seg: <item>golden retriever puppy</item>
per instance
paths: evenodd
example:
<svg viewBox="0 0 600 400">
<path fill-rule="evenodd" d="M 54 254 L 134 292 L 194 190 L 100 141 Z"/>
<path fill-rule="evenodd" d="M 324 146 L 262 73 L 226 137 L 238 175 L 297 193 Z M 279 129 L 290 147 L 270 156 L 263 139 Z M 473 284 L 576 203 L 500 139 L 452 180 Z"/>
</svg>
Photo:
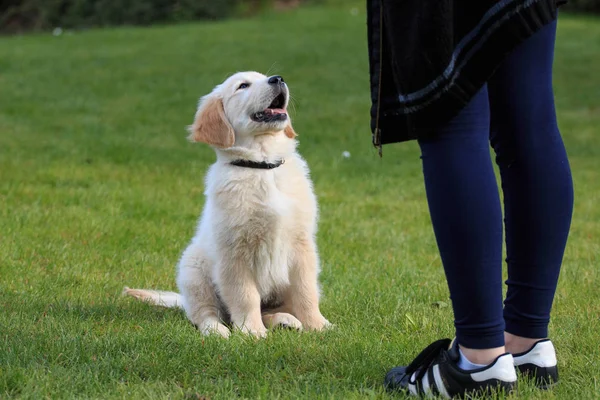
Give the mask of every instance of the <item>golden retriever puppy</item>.
<svg viewBox="0 0 600 400">
<path fill-rule="evenodd" d="M 200 100 L 193 125 L 189 127 L 191 141 L 209 144 L 216 151 L 216 162 L 210 166 L 205 179 L 205 205 L 194 237 L 182 256 L 178 268 L 177 284 L 180 294 L 167 292 L 125 288 L 125 293 L 154 304 L 172 307 L 183 307 L 189 319 L 204 334 L 216 333 L 227 338 L 230 333 L 228 325 L 261 338 L 266 335 L 267 329 L 278 325 L 299 329 L 321 330 L 331 325 L 320 312 L 318 279 L 319 261 L 315 239 L 317 228 L 317 203 L 306 162 L 296 151 L 296 136 L 286 109 L 289 99 L 289 88 L 280 76 L 266 76 L 256 72 L 241 72 L 233 75 Z"/>
</svg>

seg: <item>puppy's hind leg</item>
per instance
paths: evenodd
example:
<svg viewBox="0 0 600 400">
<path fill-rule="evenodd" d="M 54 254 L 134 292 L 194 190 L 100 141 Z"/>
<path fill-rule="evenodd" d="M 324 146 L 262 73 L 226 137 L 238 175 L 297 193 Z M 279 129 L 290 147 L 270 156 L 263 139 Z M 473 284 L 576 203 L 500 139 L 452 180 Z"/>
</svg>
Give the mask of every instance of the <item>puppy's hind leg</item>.
<svg viewBox="0 0 600 400">
<path fill-rule="evenodd" d="M 292 315 L 292 311 L 290 307 L 283 302 L 281 298 L 276 298 L 269 302 L 263 303 L 261 306 L 261 312 L 262 320 L 267 329 L 274 329 L 278 328 L 289 329 L 302 330 L 302 324 L 296 317 Z"/>
<path fill-rule="evenodd" d="M 268 312 L 262 314 L 262 320 L 267 329 L 282 328 L 287 328 L 299 330 L 302 330 L 302 323 L 295 317 L 291 314 L 286 312 Z"/>
<path fill-rule="evenodd" d="M 200 250 L 192 244 L 188 248 L 184 253 L 180 261 L 177 279 L 177 284 L 183 299 L 183 307 L 189 320 L 205 335 L 216 334 L 226 338 L 230 336 L 230 330 L 222 323 L 224 315 L 223 311 L 210 276 L 210 261 L 203 257 Z"/>
</svg>

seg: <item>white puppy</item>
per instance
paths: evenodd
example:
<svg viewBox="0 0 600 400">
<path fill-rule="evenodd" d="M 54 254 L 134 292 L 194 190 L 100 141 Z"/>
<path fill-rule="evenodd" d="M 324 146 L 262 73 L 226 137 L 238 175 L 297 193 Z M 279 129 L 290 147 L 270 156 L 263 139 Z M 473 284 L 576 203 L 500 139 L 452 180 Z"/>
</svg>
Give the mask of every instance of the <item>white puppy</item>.
<svg viewBox="0 0 600 400">
<path fill-rule="evenodd" d="M 228 323 L 244 332 L 261 337 L 266 335 L 266 329 L 278 325 L 301 329 L 322 330 L 331 324 L 320 313 L 318 284 L 319 262 L 315 238 L 317 227 L 317 205 L 306 162 L 296 151 L 296 136 L 286 109 L 289 99 L 288 87 L 280 76 L 268 77 L 256 72 L 244 72 L 233 75 L 201 99 L 189 137 L 192 141 L 207 143 L 215 149 L 217 160 L 209 169 L 205 179 L 205 204 L 196 234 L 182 256 L 178 268 L 177 284 L 181 294 L 125 288 L 126 294 L 160 305 L 173 307 L 182 306 L 191 322 L 204 334 L 217 333 L 225 337 L 229 336 Z"/>
</svg>

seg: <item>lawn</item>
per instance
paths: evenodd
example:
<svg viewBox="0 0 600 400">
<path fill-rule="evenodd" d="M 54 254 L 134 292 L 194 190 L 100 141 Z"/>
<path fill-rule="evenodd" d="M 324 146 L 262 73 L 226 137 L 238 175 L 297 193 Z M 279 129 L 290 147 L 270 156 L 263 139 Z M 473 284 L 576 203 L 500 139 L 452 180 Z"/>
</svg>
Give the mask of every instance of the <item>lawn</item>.
<svg viewBox="0 0 600 400">
<path fill-rule="evenodd" d="M 368 73 L 364 8 L 311 8 L 247 20 L 145 28 L 124 28 L 0 38 L 0 398 L 211 398 L 334 398 L 341 399 L 388 398 L 380 383 L 387 368 L 412 360 L 417 351 L 437 338 L 453 336 L 449 296 L 427 211 L 417 144 L 387 145 L 380 160 L 370 144 Z M 230 74 L 241 69 L 283 74 L 296 101 L 292 112 L 302 153 L 310 164 L 321 211 L 318 243 L 322 260 L 322 312 L 338 328 L 326 333 L 275 332 L 260 342 L 236 334 L 229 340 L 201 337 L 179 311 L 154 308 L 120 296 L 123 286 L 175 289 L 175 263 L 193 233 L 203 202 L 203 174 L 215 156 L 208 146 L 188 144 L 184 127 L 192 121 L 197 99 Z M 600 74 L 600 20 L 564 15 L 559 24 L 555 78 L 559 120 L 573 167 L 576 195 L 573 225 L 554 307 L 551 335 L 557 348 L 562 382 L 552 393 L 542 393 L 526 383 L 520 386 L 519 398 L 591 399 L 600 396 L 600 293 L 598 289 L 600 254 Z"/>
</svg>

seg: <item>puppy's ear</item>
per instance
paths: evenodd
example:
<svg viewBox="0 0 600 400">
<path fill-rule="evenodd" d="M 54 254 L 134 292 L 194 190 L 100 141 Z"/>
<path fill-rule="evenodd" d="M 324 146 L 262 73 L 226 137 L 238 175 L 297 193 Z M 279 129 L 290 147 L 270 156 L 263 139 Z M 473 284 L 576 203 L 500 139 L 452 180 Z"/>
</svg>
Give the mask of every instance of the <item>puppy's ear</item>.
<svg viewBox="0 0 600 400">
<path fill-rule="evenodd" d="M 284 133 L 288 138 L 293 139 L 297 136 L 297 135 L 292 126 L 291 123 L 289 125 L 288 123 L 284 129 Z"/>
<path fill-rule="evenodd" d="M 190 133 L 188 139 L 193 142 L 202 142 L 220 148 L 228 148 L 233 146 L 235 141 L 234 131 L 231 125 L 228 121 L 225 115 L 222 99 L 215 97 L 204 97 L 196 114 L 194 122 L 188 129 Z"/>
</svg>

